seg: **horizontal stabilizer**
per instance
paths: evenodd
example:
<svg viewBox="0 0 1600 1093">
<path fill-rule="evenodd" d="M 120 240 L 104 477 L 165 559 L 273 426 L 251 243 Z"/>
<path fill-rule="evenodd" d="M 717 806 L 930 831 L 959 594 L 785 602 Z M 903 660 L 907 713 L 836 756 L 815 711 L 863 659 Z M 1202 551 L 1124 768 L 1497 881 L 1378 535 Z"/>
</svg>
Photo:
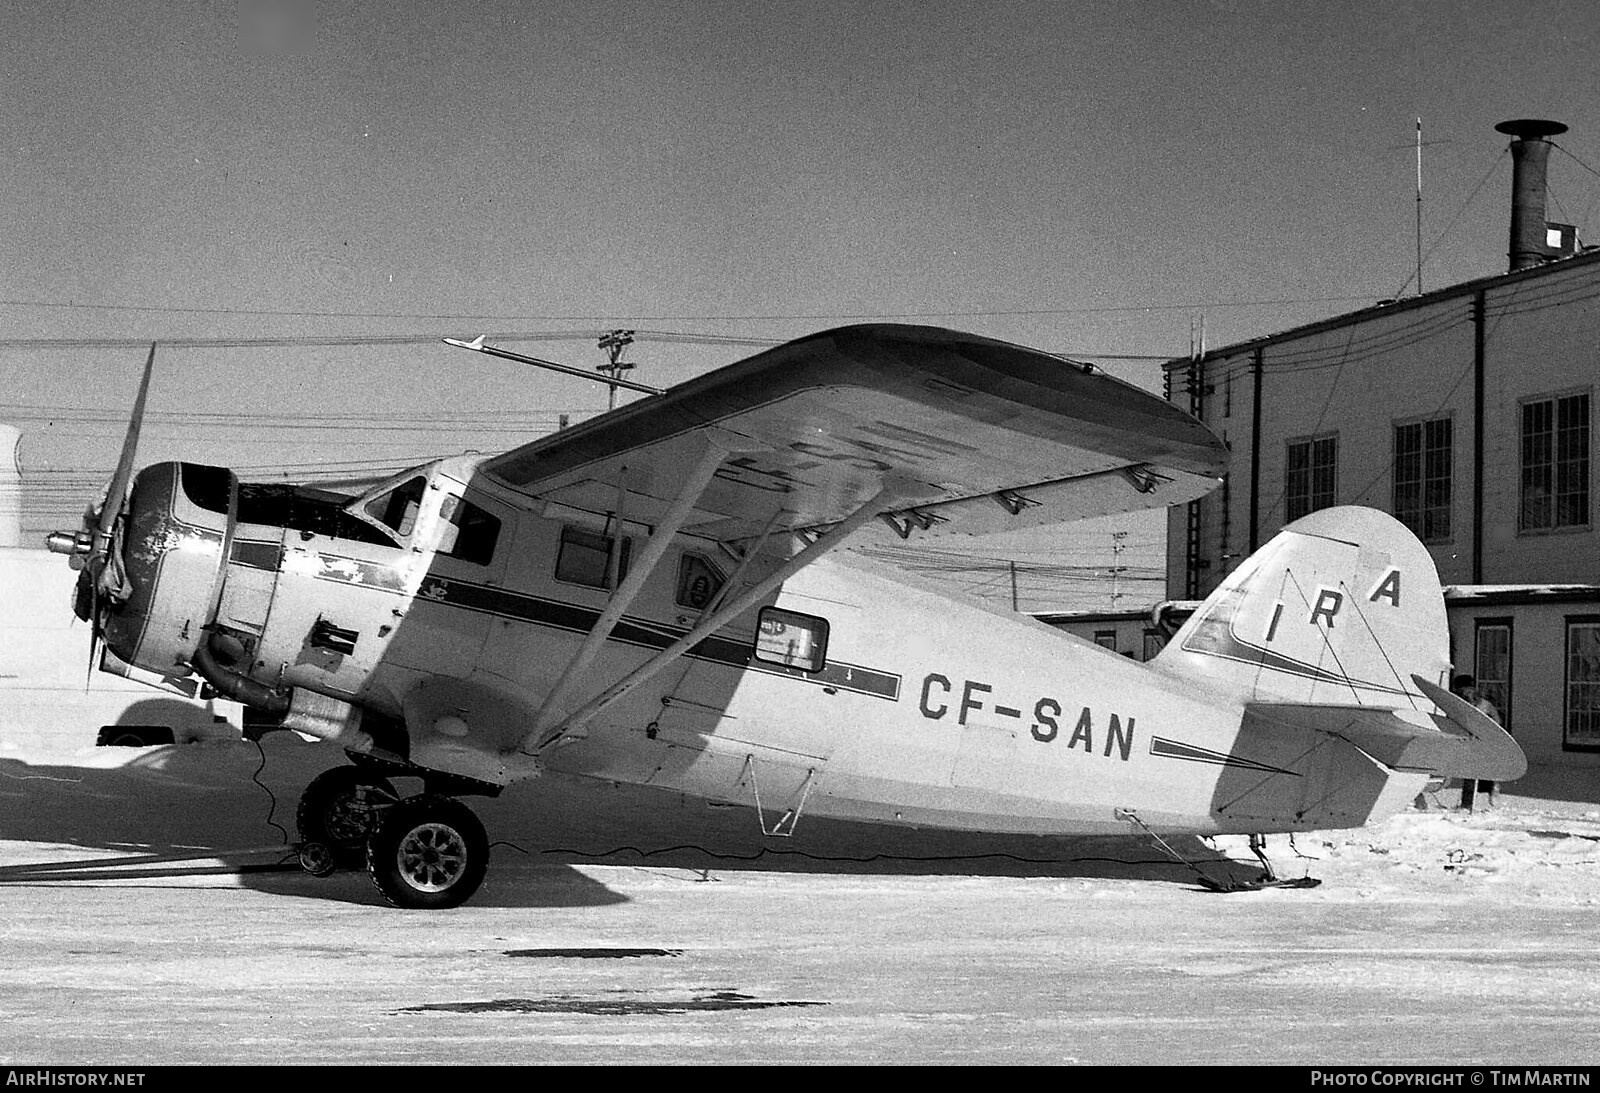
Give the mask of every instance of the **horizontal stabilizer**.
<svg viewBox="0 0 1600 1093">
<path fill-rule="evenodd" d="M 1246 719 L 1266 728 L 1274 723 L 1310 729 L 1343 739 L 1392 769 L 1452 777 L 1512 781 L 1526 773 L 1527 759 L 1514 739 L 1484 713 L 1461 698 L 1415 674 L 1412 682 L 1440 711 L 1428 715 L 1434 729 L 1403 719 L 1392 710 L 1363 706 L 1259 702 L 1246 704 Z"/>
</svg>

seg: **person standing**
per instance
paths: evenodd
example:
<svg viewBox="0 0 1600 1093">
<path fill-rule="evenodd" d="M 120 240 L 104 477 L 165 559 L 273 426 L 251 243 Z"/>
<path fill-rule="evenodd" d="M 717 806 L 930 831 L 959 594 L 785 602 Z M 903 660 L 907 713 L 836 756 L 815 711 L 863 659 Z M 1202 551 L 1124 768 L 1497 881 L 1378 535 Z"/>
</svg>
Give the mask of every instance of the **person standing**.
<svg viewBox="0 0 1600 1093">
<path fill-rule="evenodd" d="M 1463 674 L 1453 677 L 1451 691 L 1473 705 L 1497 724 L 1501 723 L 1500 713 L 1491 701 L 1478 693 L 1474 675 Z M 1474 808 L 1477 792 L 1486 793 L 1488 805 L 1493 806 L 1496 789 L 1494 780 L 1462 779 L 1461 807 L 1469 811 Z"/>
</svg>

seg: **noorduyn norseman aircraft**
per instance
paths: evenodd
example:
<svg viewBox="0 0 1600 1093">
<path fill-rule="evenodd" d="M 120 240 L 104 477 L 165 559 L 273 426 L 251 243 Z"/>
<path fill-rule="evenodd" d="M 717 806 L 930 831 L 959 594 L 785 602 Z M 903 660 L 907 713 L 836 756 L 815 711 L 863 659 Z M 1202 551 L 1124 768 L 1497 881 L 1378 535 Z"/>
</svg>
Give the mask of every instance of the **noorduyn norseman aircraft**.
<svg viewBox="0 0 1600 1093">
<path fill-rule="evenodd" d="M 889 824 L 1007 833 L 1262 833 L 1359 826 L 1404 808 L 1433 775 L 1512 779 L 1526 768 L 1519 746 L 1486 716 L 1443 689 L 1450 666 L 1443 595 L 1429 554 L 1395 519 L 1369 508 L 1327 508 L 1292 523 L 1227 577 L 1153 661 L 1143 665 L 1019 615 L 955 596 L 850 548 L 1002 531 L 1188 501 L 1214 487 L 1227 459 L 1221 439 L 1174 406 L 1082 363 L 972 335 L 918 326 L 847 327 L 796 340 L 500 455 L 451 457 L 346 490 L 242 482 L 226 468 L 170 462 L 132 469 L 156 349 L 152 347 L 115 478 L 81 530 L 49 537 L 80 571 L 76 608 L 101 643 L 101 669 L 192 694 L 197 682 L 342 750 L 351 760 L 313 779 L 298 807 L 302 865 L 317 874 L 364 863 L 384 896 L 401 907 L 442 908 L 466 901 L 485 878 L 490 846 L 482 824 L 462 801 L 549 770 L 753 805 L 765 834 L 788 835 L 803 813 Z"/>
</svg>

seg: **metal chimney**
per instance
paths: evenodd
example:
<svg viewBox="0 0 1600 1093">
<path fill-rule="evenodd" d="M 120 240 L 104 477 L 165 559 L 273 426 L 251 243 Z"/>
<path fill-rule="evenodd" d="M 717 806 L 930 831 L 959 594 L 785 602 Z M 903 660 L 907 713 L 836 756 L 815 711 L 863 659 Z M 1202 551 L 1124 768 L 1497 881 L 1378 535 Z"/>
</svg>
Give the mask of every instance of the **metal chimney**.
<svg viewBox="0 0 1600 1093">
<path fill-rule="evenodd" d="M 1560 247 L 1550 245 L 1547 239 L 1546 204 L 1547 161 L 1552 146 L 1547 138 L 1567 132 L 1568 126 L 1554 121 L 1538 119 L 1512 119 L 1496 125 L 1495 130 L 1513 137 L 1510 149 L 1513 159 L 1513 189 L 1509 244 L 1509 270 L 1514 271 L 1534 266 L 1564 253 Z"/>
</svg>

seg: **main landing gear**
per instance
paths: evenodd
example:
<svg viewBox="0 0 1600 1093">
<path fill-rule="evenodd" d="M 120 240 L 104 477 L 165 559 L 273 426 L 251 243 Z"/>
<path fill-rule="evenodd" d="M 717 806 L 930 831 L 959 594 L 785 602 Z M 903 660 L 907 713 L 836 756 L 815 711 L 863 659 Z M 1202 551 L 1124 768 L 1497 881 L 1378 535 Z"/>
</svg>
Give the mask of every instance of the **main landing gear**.
<svg viewBox="0 0 1600 1093">
<path fill-rule="evenodd" d="M 308 785 L 297 808 L 300 865 L 314 876 L 327 876 L 341 868 L 359 868 L 363 863 L 379 890 L 390 903 L 401 908 L 442 909 L 460 905 L 475 893 L 486 875 L 490 846 L 483 824 L 465 804 L 441 793 L 429 792 L 402 799 L 386 776 L 359 766 L 345 766 L 325 771 Z"/>
</svg>

